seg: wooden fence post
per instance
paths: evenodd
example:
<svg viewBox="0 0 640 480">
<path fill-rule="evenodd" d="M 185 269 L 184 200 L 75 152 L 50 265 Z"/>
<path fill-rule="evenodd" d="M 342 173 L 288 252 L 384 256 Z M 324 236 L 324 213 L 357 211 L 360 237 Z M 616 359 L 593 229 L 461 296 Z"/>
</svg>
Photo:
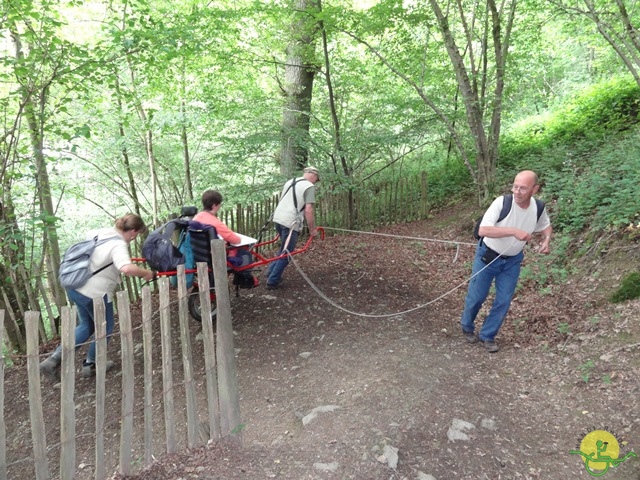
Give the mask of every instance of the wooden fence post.
<svg viewBox="0 0 640 480">
<path fill-rule="evenodd" d="M 176 439 L 176 431 L 174 409 L 173 375 L 172 366 L 171 329 L 169 280 L 167 277 L 163 277 L 158 280 L 160 290 L 159 294 L 160 302 L 160 318 L 162 353 L 163 388 L 164 394 L 164 407 L 166 442 L 166 452 L 170 454 L 175 453 L 177 448 Z"/>
<path fill-rule="evenodd" d="M 229 293 L 225 242 L 219 239 L 211 240 L 213 267 L 216 290 L 217 308 L 217 343 L 218 377 L 221 427 L 223 438 L 228 435 L 231 440 L 241 443 L 238 385 L 233 338 L 232 322 Z"/>
<path fill-rule="evenodd" d="M 120 463 L 120 474 L 128 477 L 131 473 L 133 425 L 134 393 L 134 357 L 133 336 L 130 312 L 129 298 L 126 291 L 118 291 L 116 295 L 117 299 L 121 341 L 122 389 L 121 414 Z"/>
<path fill-rule="evenodd" d="M 188 303 L 188 292 L 186 284 L 185 265 L 179 265 L 177 270 L 178 274 L 177 281 L 178 285 L 179 313 L 180 332 L 182 352 L 183 374 L 183 382 L 185 391 L 187 418 L 187 440 L 188 448 L 193 448 L 199 446 L 198 435 L 198 412 L 193 370 L 193 362 L 191 338 L 189 326 Z"/>
<path fill-rule="evenodd" d="M 27 345 L 27 370 L 28 376 L 30 416 L 31 424 L 36 480 L 48 480 L 49 474 L 46 447 L 46 434 L 44 426 L 44 420 L 39 365 L 39 346 L 38 341 L 39 335 L 40 317 L 38 312 L 31 312 L 29 311 L 25 313 L 25 322 Z"/>
<path fill-rule="evenodd" d="M 197 266 L 199 293 L 199 297 L 201 309 L 201 317 L 205 366 L 208 414 L 209 421 L 208 426 L 210 440 L 219 440 L 220 436 L 220 412 L 218 390 L 218 384 L 216 368 L 216 355 L 215 340 L 211 315 L 210 283 L 209 279 L 208 266 L 206 262 L 199 262 Z"/>
<path fill-rule="evenodd" d="M 149 466 L 153 461 L 153 452 L 152 448 L 153 444 L 153 378 L 152 351 L 153 332 L 152 329 L 152 311 L 151 288 L 147 285 L 142 288 L 142 319 L 143 341 L 144 363 L 144 450 L 145 466 Z"/>
<path fill-rule="evenodd" d="M 72 480 L 75 476 L 76 461 L 75 412 L 74 394 L 75 384 L 75 343 L 76 307 L 62 306 L 61 311 L 61 343 L 62 347 L 61 380 L 61 399 L 60 404 L 61 422 L 60 441 L 61 445 L 60 458 L 60 475 L 62 480 Z"/>
<path fill-rule="evenodd" d="M 94 338 L 96 349 L 96 356 L 95 361 L 96 367 L 95 384 L 96 382 L 95 411 L 95 479 L 100 480 L 106 478 L 104 458 L 104 441 L 105 409 L 106 402 L 105 395 L 107 350 L 106 327 L 106 307 L 102 298 L 93 298 L 94 323 L 95 325 Z"/>
</svg>

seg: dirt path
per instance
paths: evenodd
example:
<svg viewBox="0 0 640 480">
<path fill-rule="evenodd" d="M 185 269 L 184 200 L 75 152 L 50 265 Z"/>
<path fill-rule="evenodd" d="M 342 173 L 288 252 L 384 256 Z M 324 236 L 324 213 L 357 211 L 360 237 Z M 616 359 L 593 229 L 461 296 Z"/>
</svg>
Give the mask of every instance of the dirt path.
<svg viewBox="0 0 640 480">
<path fill-rule="evenodd" d="M 293 265 L 285 272 L 286 288 L 270 292 L 260 286 L 232 300 L 239 374 L 244 446 L 240 449 L 217 445 L 165 459 L 136 478 L 140 479 L 437 479 L 590 479 L 580 456 L 572 454 L 590 430 L 608 430 L 618 440 L 621 454 L 640 450 L 640 361 L 638 357 L 640 302 L 631 302 L 616 308 L 600 303 L 594 293 L 601 280 L 541 288 L 525 278 L 499 338 L 500 352 L 491 355 L 477 345 L 467 345 L 460 336 L 458 323 L 465 291 L 464 286 L 425 308 L 415 309 L 464 282 L 469 273 L 473 248 L 370 236 L 333 237 L 317 244 L 311 253 L 298 257 L 299 267 L 328 299 L 352 312 L 380 315 L 413 310 L 404 314 L 376 318 L 355 315 L 335 308 L 308 285 Z M 444 212 L 434 220 L 395 227 L 392 232 L 406 236 L 470 241 L 466 224 Z M 602 478 L 640 480 L 640 459 L 632 458 L 607 472 Z M 118 449 L 116 436 L 106 448 Z"/>
</svg>

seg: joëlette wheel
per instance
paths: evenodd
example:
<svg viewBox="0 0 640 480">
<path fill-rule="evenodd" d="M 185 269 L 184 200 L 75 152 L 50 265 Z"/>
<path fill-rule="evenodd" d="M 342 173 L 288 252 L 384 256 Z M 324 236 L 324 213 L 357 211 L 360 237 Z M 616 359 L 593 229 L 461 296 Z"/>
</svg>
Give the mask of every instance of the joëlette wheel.
<svg viewBox="0 0 640 480">
<path fill-rule="evenodd" d="M 196 321 L 200 322 L 202 321 L 201 306 L 199 296 L 199 292 L 195 287 L 189 295 L 188 303 L 189 313 Z M 217 311 L 216 302 L 215 289 L 210 289 L 211 313 L 211 317 L 213 323 L 216 319 Z"/>
</svg>

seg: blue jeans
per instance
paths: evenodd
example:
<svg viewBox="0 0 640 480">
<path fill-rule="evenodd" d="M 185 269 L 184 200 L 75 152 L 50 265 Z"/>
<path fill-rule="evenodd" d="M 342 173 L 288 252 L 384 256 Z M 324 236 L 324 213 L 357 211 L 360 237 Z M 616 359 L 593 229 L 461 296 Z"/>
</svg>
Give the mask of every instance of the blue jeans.
<svg viewBox="0 0 640 480">
<path fill-rule="evenodd" d="M 281 239 L 281 245 L 276 256 L 281 255 L 284 251 L 285 244 L 290 232 L 292 233 L 287 246 L 287 251 L 291 252 L 295 250 L 299 232 L 286 227 L 275 222 L 275 228 Z M 289 263 L 289 256 L 284 257 L 271 263 L 267 270 L 267 285 L 273 285 L 277 284 L 281 281 L 281 277 L 285 269 Z"/>
<path fill-rule="evenodd" d="M 466 333 L 473 333 L 475 329 L 475 320 L 482 306 L 488 295 L 491 285 L 495 279 L 496 294 L 489 313 L 485 319 L 478 335 L 479 339 L 485 341 L 493 341 L 498 333 L 508 312 L 516 287 L 520 272 L 521 264 L 524 257 L 523 252 L 509 258 L 498 258 L 488 266 L 481 260 L 487 249 L 485 242 L 480 242 L 477 247 L 472 270 L 472 279 L 469 284 L 463 313 L 461 319 L 462 330 Z"/>
<path fill-rule="evenodd" d="M 95 327 L 93 307 L 93 300 L 81 294 L 75 290 L 68 290 L 68 298 L 76 305 L 78 317 L 78 324 L 75 329 L 75 342 L 76 350 L 83 344 L 92 337 L 95 331 Z M 114 327 L 114 314 L 113 303 L 108 301 L 107 294 L 103 298 L 105 309 L 107 342 L 113 331 Z M 87 363 L 95 363 L 95 357 L 96 351 L 95 340 L 90 344 L 86 359 Z M 62 351 L 62 346 L 59 346 L 54 354 Z"/>
</svg>

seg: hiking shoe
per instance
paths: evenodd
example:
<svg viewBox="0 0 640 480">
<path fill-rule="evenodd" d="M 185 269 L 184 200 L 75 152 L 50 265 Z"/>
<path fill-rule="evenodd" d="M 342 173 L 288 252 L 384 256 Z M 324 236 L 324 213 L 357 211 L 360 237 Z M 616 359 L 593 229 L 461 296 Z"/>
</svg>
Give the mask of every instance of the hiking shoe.
<svg viewBox="0 0 640 480">
<path fill-rule="evenodd" d="M 81 375 L 84 378 L 90 378 L 96 375 L 96 363 L 88 363 L 85 361 L 82 368 Z M 106 370 L 107 372 L 114 367 L 114 362 L 109 360 L 106 363 Z"/>
<path fill-rule="evenodd" d="M 266 286 L 267 290 L 273 290 L 281 288 L 283 286 L 281 281 L 278 282 L 274 284 L 271 284 L 267 283 Z"/>
<path fill-rule="evenodd" d="M 52 355 L 39 364 L 39 369 L 41 374 L 46 374 L 55 381 L 60 381 L 60 371 L 61 357 L 54 355 Z"/>
<path fill-rule="evenodd" d="M 472 344 L 477 343 L 479 340 L 477 336 L 472 332 L 463 332 L 465 339 L 467 343 Z"/>
<path fill-rule="evenodd" d="M 488 352 L 493 353 L 499 351 L 499 348 L 495 341 L 489 340 L 482 340 L 481 342 L 483 346 Z"/>
</svg>

